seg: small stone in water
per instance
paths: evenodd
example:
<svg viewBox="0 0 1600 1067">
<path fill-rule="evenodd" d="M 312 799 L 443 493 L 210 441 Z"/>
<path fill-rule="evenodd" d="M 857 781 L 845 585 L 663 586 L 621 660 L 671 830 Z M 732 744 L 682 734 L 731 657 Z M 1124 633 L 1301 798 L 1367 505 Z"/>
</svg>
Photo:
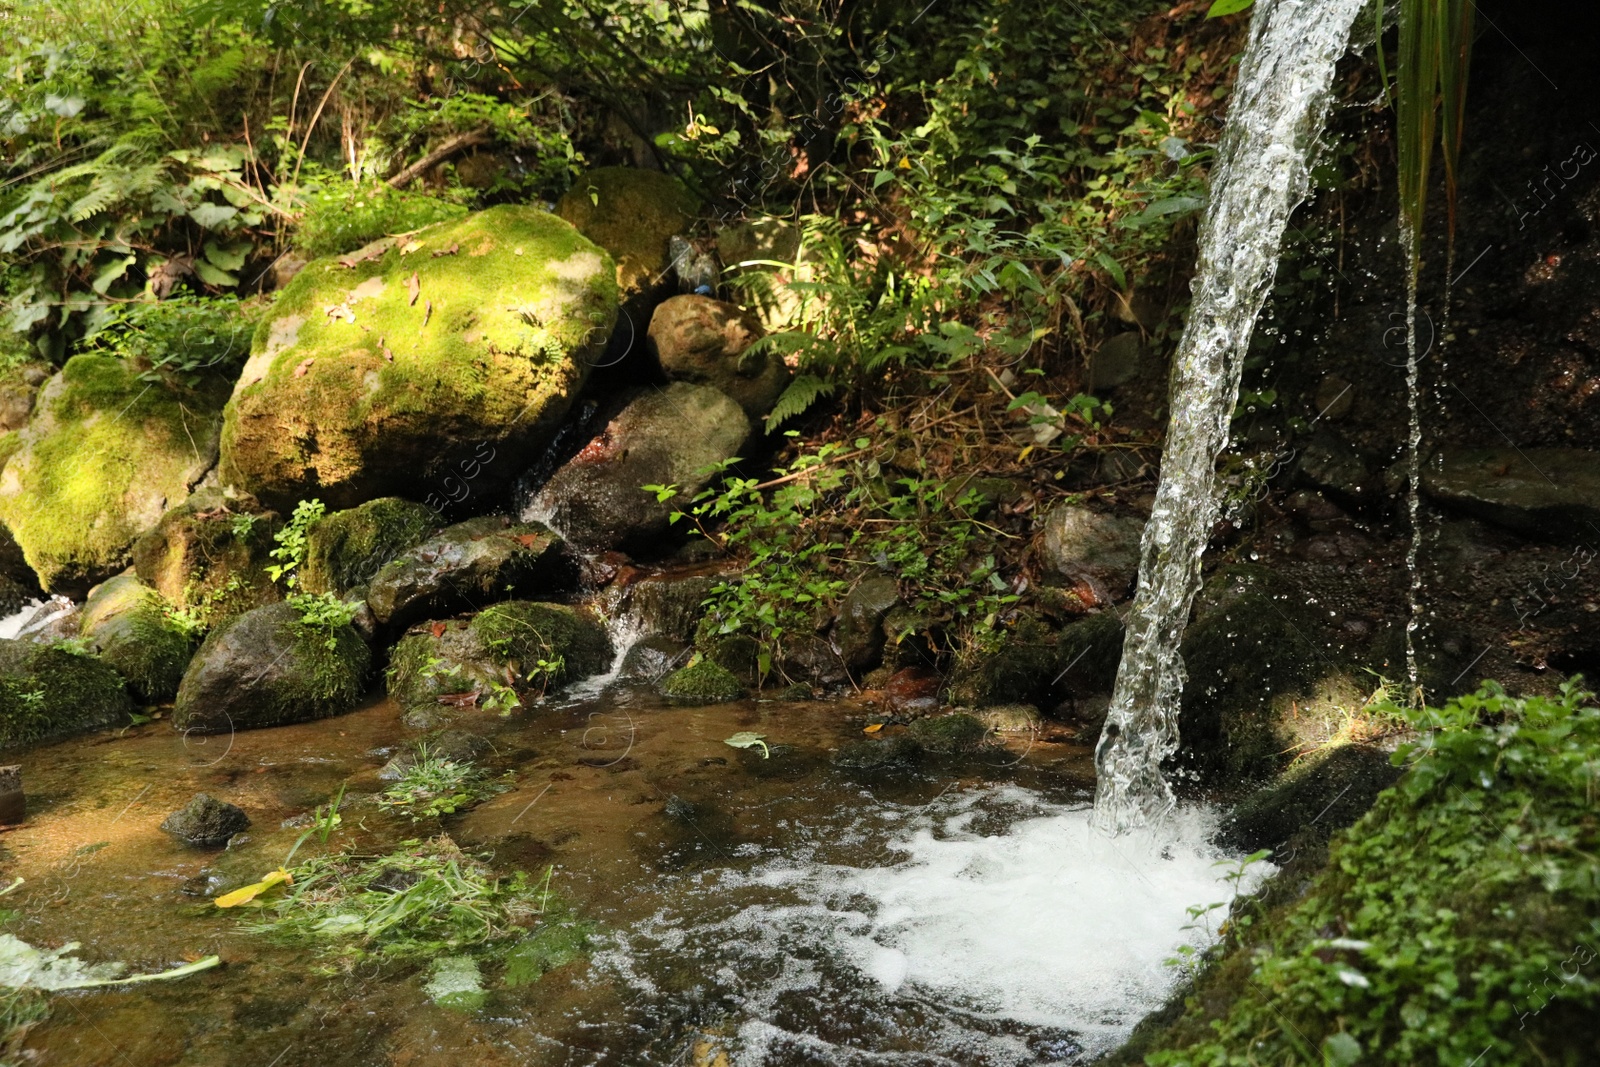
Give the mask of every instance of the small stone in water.
<svg viewBox="0 0 1600 1067">
<path fill-rule="evenodd" d="M 198 793 L 184 808 L 169 815 L 161 824 L 161 829 L 181 841 L 198 847 L 213 847 L 225 845 L 229 839 L 250 825 L 250 820 L 244 811 L 233 804 L 218 800 L 204 793 Z"/>
</svg>

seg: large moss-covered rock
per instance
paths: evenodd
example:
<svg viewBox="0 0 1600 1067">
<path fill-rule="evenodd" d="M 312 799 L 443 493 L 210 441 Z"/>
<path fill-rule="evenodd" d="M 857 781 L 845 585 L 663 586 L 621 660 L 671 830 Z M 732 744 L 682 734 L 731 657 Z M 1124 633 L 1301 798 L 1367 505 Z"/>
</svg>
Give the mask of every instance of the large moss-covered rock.
<svg viewBox="0 0 1600 1067">
<path fill-rule="evenodd" d="M 315 260 L 286 287 L 254 336 L 251 356 L 228 404 L 222 438 L 222 477 L 281 509 L 315 496 L 334 508 L 350 508 L 377 496 L 420 492 L 469 473 L 476 493 L 508 482 L 553 435 L 609 336 L 618 305 L 613 265 L 607 253 L 556 216 L 532 207 L 500 206 L 347 256 Z"/>
<path fill-rule="evenodd" d="M 53 740 L 126 722 L 133 705 L 117 671 L 95 657 L 77 654 L 61 648 L 25 641 L 0 640 L 0 751 L 7 751 L 22 745 Z"/>
<path fill-rule="evenodd" d="M 749 420 L 737 403 L 713 387 L 678 382 L 640 392 L 606 423 L 602 432 L 548 481 L 523 512 L 525 518 L 547 521 L 582 550 L 659 551 L 670 526 L 670 517 L 712 480 L 706 468 L 738 455 L 752 432 Z M 650 485 L 678 485 L 678 497 L 664 502 L 640 487 Z"/>
<path fill-rule="evenodd" d="M 661 682 L 659 689 L 662 695 L 675 703 L 697 705 L 708 705 L 739 700 L 745 695 L 744 687 L 735 675 L 711 660 L 705 659 L 669 673 Z"/>
<path fill-rule="evenodd" d="M 111 578 L 93 589 L 84 606 L 79 630 L 103 660 L 117 670 L 127 682 L 133 697 L 147 703 L 157 703 L 173 699 L 195 650 L 195 641 L 170 618 L 168 605 L 161 595 L 130 573 Z"/>
<path fill-rule="evenodd" d="M 1246 798 L 1225 818 L 1217 836 L 1222 847 L 1248 853 L 1265 847 L 1277 851 L 1294 838 L 1305 844 L 1324 841 L 1336 831 L 1349 826 L 1369 810 L 1380 792 L 1397 782 L 1402 770 L 1392 765 L 1389 752 L 1364 744 L 1341 744 L 1322 748 L 1299 759 L 1274 781 Z"/>
<path fill-rule="evenodd" d="M 450 526 L 384 565 L 371 582 L 366 599 L 377 622 L 397 629 L 423 618 L 439 618 L 517 596 L 551 591 L 563 585 L 570 569 L 561 538 L 539 523 L 515 524 L 500 516 L 486 516 Z"/>
<path fill-rule="evenodd" d="M 208 624 L 216 625 L 243 612 L 278 600 L 281 594 L 266 572 L 280 520 L 276 512 L 266 511 L 251 497 L 209 487 L 198 490 L 181 504 L 167 511 L 153 528 L 133 543 L 132 556 L 136 574 L 170 603 L 183 609 L 196 609 Z"/>
<path fill-rule="evenodd" d="M 327 629 L 306 624 L 293 604 L 278 603 L 251 610 L 212 631 L 194 658 L 179 689 L 173 713 L 174 727 L 203 734 L 271 726 L 329 717 L 351 710 L 363 696 L 372 653 L 350 625 Z"/>
<path fill-rule="evenodd" d="M 525 601 L 507 601 L 481 611 L 470 619 L 425 623 L 413 628 L 394 647 L 387 679 L 389 696 L 409 711 L 438 707 L 446 696 L 452 704 L 473 704 L 509 685 L 521 696 L 547 692 L 574 680 L 606 671 L 615 653 L 601 623 L 589 613 L 562 605 Z"/>
<path fill-rule="evenodd" d="M 992 647 L 971 652 L 952 674 L 949 686 L 949 699 L 954 704 L 980 708 L 996 705 L 1024 703 L 1045 704 L 1060 671 L 1059 651 L 1055 635 L 1039 620 L 1023 617 Z"/>
<path fill-rule="evenodd" d="M 769 412 L 790 381 L 790 372 L 779 355 L 769 349 L 751 350 L 764 331 L 753 313 L 731 304 L 698 294 L 673 296 L 656 307 L 648 330 L 648 341 L 668 379 L 713 386 L 737 401 L 754 424 Z"/>
<path fill-rule="evenodd" d="M 384 497 L 324 517 L 312 526 L 307 534 L 305 559 L 299 570 L 299 585 L 310 593 L 332 592 L 341 596 L 371 581 L 382 567 L 404 552 L 422 543 L 440 528 L 441 516 L 434 508 L 396 497 Z"/>
<path fill-rule="evenodd" d="M 15 448 L 0 477 L 0 520 L 10 529 L 46 590 L 76 595 L 127 565 L 134 539 L 157 523 L 168 507 L 184 499 L 216 460 L 220 410 L 227 386 L 214 380 L 187 394 L 142 379 L 119 358 L 86 353 L 73 357 L 41 391 L 32 422 L 16 435 Z"/>
<path fill-rule="evenodd" d="M 631 295 L 649 290 L 663 277 L 669 265 L 668 245 L 670 238 L 687 232 L 699 208 L 699 200 L 682 182 L 661 172 L 624 167 L 607 167 L 594 169 L 581 176 L 557 204 L 557 213 L 590 239 L 608 251 L 616 263 L 616 281 L 624 294 Z"/>
</svg>

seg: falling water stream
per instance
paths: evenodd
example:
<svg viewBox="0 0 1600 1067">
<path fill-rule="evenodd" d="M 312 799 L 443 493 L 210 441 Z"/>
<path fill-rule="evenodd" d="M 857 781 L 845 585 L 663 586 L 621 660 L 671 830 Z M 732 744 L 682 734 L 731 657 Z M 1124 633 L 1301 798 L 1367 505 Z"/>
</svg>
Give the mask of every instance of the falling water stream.
<svg viewBox="0 0 1600 1067">
<path fill-rule="evenodd" d="M 1364 0 L 1261 0 L 1255 6 L 1247 49 L 1242 56 L 1203 223 L 1192 310 L 1178 350 L 1172 382 L 1172 412 L 1154 507 L 1143 537 L 1138 589 L 1127 621 L 1127 635 L 1111 708 L 1095 754 L 1098 776 L 1094 823 L 1115 833 L 1161 819 L 1172 810 L 1175 798 L 1159 767 L 1178 747 L 1177 719 L 1185 674 L 1178 647 L 1200 579 L 1201 558 L 1219 510 L 1214 467 L 1228 440 L 1245 354 L 1276 267 L 1281 239 L 1290 216 L 1308 191 L 1310 163 L 1330 102 L 1332 77 Z"/>
</svg>

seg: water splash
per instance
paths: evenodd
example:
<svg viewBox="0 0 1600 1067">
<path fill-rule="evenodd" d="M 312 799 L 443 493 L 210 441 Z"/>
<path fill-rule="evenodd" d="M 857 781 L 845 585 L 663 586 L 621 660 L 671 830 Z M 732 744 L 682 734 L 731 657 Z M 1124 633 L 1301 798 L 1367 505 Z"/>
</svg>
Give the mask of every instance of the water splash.
<svg viewBox="0 0 1600 1067">
<path fill-rule="evenodd" d="M 1177 717 L 1185 675 L 1178 647 L 1200 579 L 1201 558 L 1219 509 L 1214 465 L 1227 444 L 1245 354 L 1276 267 L 1280 242 L 1290 215 L 1308 191 L 1310 160 L 1326 116 L 1334 72 L 1365 0 L 1258 0 L 1212 177 L 1188 324 L 1175 357 L 1172 412 L 1155 503 L 1142 542 L 1139 586 L 1127 622 L 1127 635 L 1113 699 L 1095 757 L 1099 776 L 1094 818 L 1097 826 L 1115 833 L 1161 819 L 1173 809 L 1174 797 L 1159 767 L 1178 748 Z"/>
</svg>

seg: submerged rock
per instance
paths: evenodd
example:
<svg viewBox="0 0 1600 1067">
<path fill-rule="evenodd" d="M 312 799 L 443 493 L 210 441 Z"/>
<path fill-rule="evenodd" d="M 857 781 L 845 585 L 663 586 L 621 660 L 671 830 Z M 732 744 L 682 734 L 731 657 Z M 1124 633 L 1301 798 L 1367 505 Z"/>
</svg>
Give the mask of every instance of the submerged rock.
<svg viewBox="0 0 1600 1067">
<path fill-rule="evenodd" d="M 546 520 L 580 549 L 593 551 L 611 549 L 659 553 L 674 511 L 680 510 L 716 476 L 706 469 L 740 454 L 752 431 L 749 421 L 737 403 L 713 387 L 676 382 L 665 387 L 647 389 L 633 398 L 608 422 L 600 434 L 552 477 L 524 510 L 524 518 Z M 647 485 L 676 485 L 679 493 L 667 502 L 640 487 Z"/>
<path fill-rule="evenodd" d="M 0 520 L 11 531 L 46 590 L 81 597 L 91 585 L 127 567 L 133 542 L 158 522 L 169 506 L 184 499 L 216 461 L 221 408 L 227 384 L 210 378 L 192 392 L 180 393 L 163 384 L 144 381 L 126 361 L 101 354 L 74 355 L 41 392 L 34 418 L 7 446 L 13 450 L 0 476 Z"/>
<path fill-rule="evenodd" d="M 494 745 L 483 736 L 459 729 L 444 729 L 418 740 L 416 744 L 395 755 L 379 770 L 378 777 L 383 780 L 398 780 L 416 766 L 424 753 L 430 758 L 461 764 L 474 763 L 494 751 Z"/>
<path fill-rule="evenodd" d="M 136 540 L 131 551 L 137 575 L 170 603 L 184 609 L 198 609 L 209 624 L 216 625 L 253 608 L 278 601 L 281 592 L 266 574 L 280 521 L 276 512 L 265 511 L 253 497 L 214 488 L 201 488 L 176 507 L 167 510 L 155 527 Z"/>
<path fill-rule="evenodd" d="M 174 698 L 195 650 L 196 643 L 169 615 L 168 605 L 157 592 L 129 573 L 109 579 L 95 588 L 85 603 L 80 624 L 81 632 L 102 659 L 116 669 L 127 682 L 133 697 L 145 703 L 160 703 Z"/>
<path fill-rule="evenodd" d="M 554 590 L 563 584 L 567 567 L 560 537 L 539 523 L 514 524 L 502 516 L 487 516 L 452 525 L 386 563 L 371 581 L 366 599 L 378 624 L 401 628 L 421 619 L 443 617 L 517 595 Z"/>
<path fill-rule="evenodd" d="M 746 694 L 745 688 L 734 674 L 708 659 L 703 660 L 679 669 L 666 676 L 660 684 L 659 689 L 662 695 L 673 702 L 690 705 L 705 705 L 730 702 L 742 699 Z"/>
<path fill-rule="evenodd" d="M 906 770 L 916 766 L 923 754 L 922 747 L 913 739 L 904 735 L 877 740 L 862 739 L 846 743 L 834 755 L 832 761 L 835 766 L 848 770 L 871 772 Z"/>
<path fill-rule="evenodd" d="M 753 424 L 765 416 L 789 383 L 790 372 L 778 355 L 768 350 L 751 351 L 751 346 L 764 335 L 756 315 L 730 303 L 699 295 L 682 295 L 669 298 L 657 307 L 649 324 L 648 339 L 668 380 L 713 386 L 738 402 Z"/>
<path fill-rule="evenodd" d="M 178 691 L 172 722 L 179 730 L 207 733 L 272 726 L 324 718 L 350 711 L 362 699 L 372 653 L 353 628 L 346 624 L 329 630 L 304 623 L 298 610 L 287 602 L 256 608 L 212 631 L 195 656 Z"/>
<path fill-rule="evenodd" d="M 299 570 L 299 586 L 311 593 L 331 592 L 342 596 L 370 582 L 384 565 L 428 539 L 442 525 L 440 513 L 433 508 L 397 497 L 382 497 L 353 508 L 326 515 L 307 531 L 305 560 Z"/>
<path fill-rule="evenodd" d="M 944 755 L 966 754 L 981 750 L 987 743 L 989 728 L 983 721 L 971 714 L 957 712 L 915 720 L 909 725 L 909 735 L 927 752 Z"/>
<path fill-rule="evenodd" d="M 666 275 L 669 266 L 668 251 L 670 238 L 687 232 L 700 206 L 698 198 L 679 180 L 662 172 L 625 167 L 602 167 L 582 174 L 557 204 L 556 213 L 608 253 L 615 262 L 616 283 L 625 298 L 654 289 Z"/>
<path fill-rule="evenodd" d="M 458 481 L 473 495 L 492 491 L 509 482 L 554 435 L 611 331 L 618 305 L 611 258 L 560 218 L 533 207 L 500 206 L 347 256 L 315 260 L 285 288 L 253 338 L 252 353 L 228 403 L 221 445 L 221 477 L 282 510 L 313 496 L 338 509 L 394 493 L 451 495 Z"/>
<path fill-rule="evenodd" d="M 197 793 L 185 807 L 167 816 L 160 827 L 163 831 L 183 842 L 196 847 L 218 847 L 226 844 L 230 838 L 248 828 L 252 821 L 242 809 L 230 803 L 218 800 L 205 793 Z"/>
<path fill-rule="evenodd" d="M 121 677 L 113 668 L 94 657 L 53 646 L 23 641 L 0 640 L 0 751 L 23 745 L 54 740 L 113 725 L 126 724 L 133 706 Z"/>
<path fill-rule="evenodd" d="M 1572 539 L 1591 540 L 1600 537 L 1600 453 L 1574 448 L 1538 448 L 1516 449 L 1509 447 L 1443 453 L 1424 466 L 1422 488 L 1434 500 L 1530 537 L 1541 539 Z"/>
<path fill-rule="evenodd" d="M 568 683 L 607 670 L 615 653 L 602 625 L 591 613 L 563 605 L 526 601 L 508 601 L 489 607 L 470 618 L 420 624 L 408 631 L 393 649 L 387 678 L 389 696 L 407 710 L 437 707 L 441 704 L 474 705 L 508 687 L 520 697 L 553 691 Z"/>
</svg>

